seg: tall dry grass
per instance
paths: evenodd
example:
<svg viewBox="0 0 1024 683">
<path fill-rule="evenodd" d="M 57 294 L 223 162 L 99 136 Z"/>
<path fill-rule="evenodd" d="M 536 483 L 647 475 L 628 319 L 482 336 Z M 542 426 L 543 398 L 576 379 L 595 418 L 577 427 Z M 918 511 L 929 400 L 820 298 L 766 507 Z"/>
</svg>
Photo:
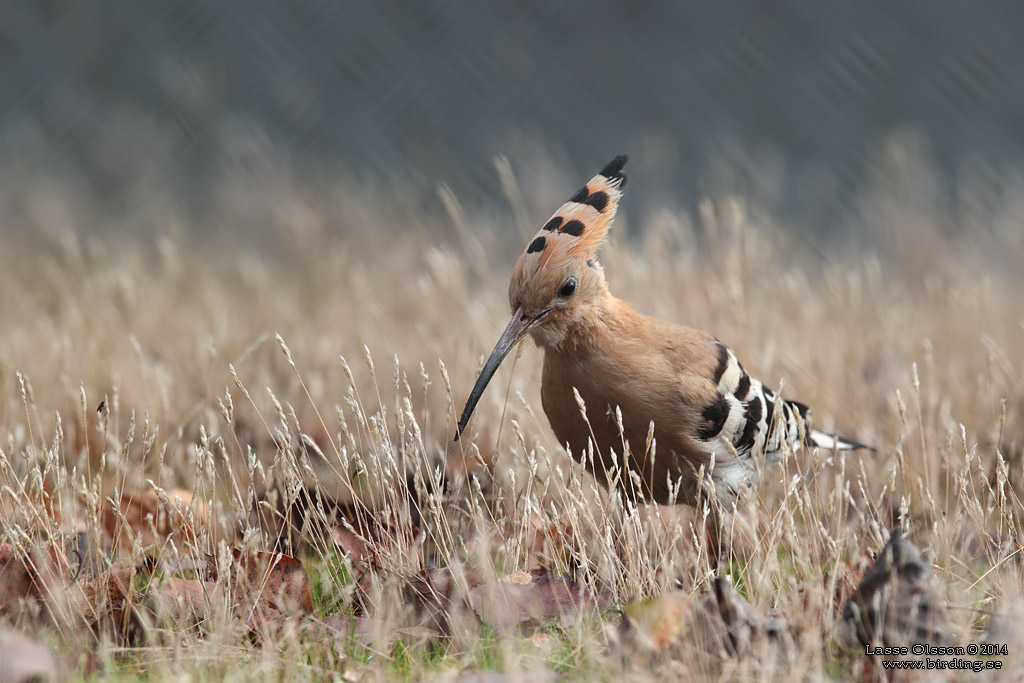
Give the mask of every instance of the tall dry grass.
<svg viewBox="0 0 1024 683">
<path fill-rule="evenodd" d="M 187 489 L 195 493 L 197 539 L 155 549 L 161 559 L 216 555 L 232 544 L 298 552 L 316 578 L 316 614 L 351 611 L 358 602 L 374 618 L 363 640 L 304 638 L 298 625 L 258 647 L 225 618 L 198 630 L 152 627 L 149 636 L 131 644 L 92 640 L 69 612 L 15 622 L 61 652 L 72 674 L 101 662 L 103 672 L 163 679 L 181 671 L 208 678 L 423 677 L 480 669 L 672 679 L 695 665 L 710 676 L 722 674 L 685 647 L 668 657 L 625 658 L 615 612 L 529 637 L 492 633 L 452 608 L 443 639 L 409 636 L 425 617 L 410 605 L 409 588 L 424 570 L 464 563 L 484 571 L 546 570 L 567 574 L 617 607 L 676 588 L 698 596 L 715 576 L 702 539 L 701 510 L 630 505 L 602 490 L 557 446 L 539 406 L 540 352 L 529 343 L 499 372 L 470 425 L 472 438 L 452 443 L 454 417 L 507 316 L 506 279 L 527 235 L 554 207 L 535 209 L 506 166 L 498 172 L 515 206 L 468 210 L 441 187 L 437 215 L 401 205 L 401 193 L 350 192 L 312 201 L 283 194 L 268 222 L 277 227 L 269 242 L 248 240 L 237 222 L 206 236 L 183 230 L 176 215 L 140 239 L 98 238 L 67 223 L 0 251 L 0 507 L 3 541 L 23 548 L 48 539 L 75 539 L 108 560 L 142 561 L 144 548 L 110 544 L 102 535 L 102 507 L 127 491 Z M 643 225 L 631 225 L 628 189 L 622 219 L 602 257 L 613 292 L 644 312 L 714 332 L 765 382 L 814 407 L 816 424 L 878 446 L 877 454 L 838 457 L 803 452 L 764 474 L 764 482 L 728 521 L 734 558 L 723 570 L 756 608 L 777 610 L 799 627 L 798 652 L 785 677 L 849 676 L 852 657 L 833 636 L 843 606 L 867 563 L 897 525 L 907 529 L 937 570 L 960 638 L 977 643 L 993 614 L 1008 614 L 1020 603 L 1024 441 L 1024 214 L 1009 202 L 977 208 L 970 194 L 940 204 L 924 170 L 898 158 L 880 163 L 878 181 L 860 205 L 861 230 L 841 243 L 811 244 L 741 197 L 710 198 L 690 212 L 669 203 L 651 208 Z M 387 524 L 388 533 L 369 539 L 381 563 L 359 593 L 329 534 L 333 511 L 309 496 L 315 490 L 344 503 L 349 511 Z M 735 664 L 738 675 L 778 677 L 780 672 L 764 662 Z M 303 515 L 283 519 L 297 504 Z"/>
</svg>

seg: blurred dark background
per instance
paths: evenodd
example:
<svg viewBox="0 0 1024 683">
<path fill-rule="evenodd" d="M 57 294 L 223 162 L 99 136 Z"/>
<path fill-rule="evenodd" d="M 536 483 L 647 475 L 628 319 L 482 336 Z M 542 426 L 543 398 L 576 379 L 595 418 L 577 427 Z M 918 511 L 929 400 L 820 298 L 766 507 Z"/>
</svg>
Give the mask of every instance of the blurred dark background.
<svg viewBox="0 0 1024 683">
<path fill-rule="evenodd" d="M 733 190 L 755 196 L 798 228 L 826 234 L 856 217 L 858 199 L 891 148 L 909 149 L 935 171 L 934 201 L 954 200 L 965 184 L 987 188 L 979 195 L 996 204 L 1015 187 L 1024 156 L 1024 2 L 913 1 L 657 2 L 518 0 L 514 2 L 341 2 L 334 0 L 215 2 L 207 0 L 36 0 L 0 3 L 0 231 L 53 216 L 48 203 L 60 200 L 59 218 L 81 228 L 143 229 L 151 217 L 170 210 L 195 229 L 215 223 L 231 203 L 272 202 L 276 192 L 330 193 L 334 187 L 400 188 L 404 199 L 441 211 L 435 187 L 444 182 L 469 206 L 504 201 L 494 158 L 505 156 L 528 196 L 549 191 L 559 198 L 619 152 L 632 155 L 631 211 L 642 215 L 645 200 L 664 199 L 691 208 L 700 197 Z M 575 175 L 550 187 L 554 171 Z"/>
</svg>

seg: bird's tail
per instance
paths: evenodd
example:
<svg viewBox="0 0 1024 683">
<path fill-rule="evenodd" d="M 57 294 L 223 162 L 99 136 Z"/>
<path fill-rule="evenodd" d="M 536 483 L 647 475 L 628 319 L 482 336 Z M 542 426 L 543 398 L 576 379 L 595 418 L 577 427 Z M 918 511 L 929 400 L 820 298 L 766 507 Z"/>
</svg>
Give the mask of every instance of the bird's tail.
<svg viewBox="0 0 1024 683">
<path fill-rule="evenodd" d="M 838 435 L 826 433 L 815 429 L 810 429 L 809 438 L 812 445 L 826 451 L 837 450 L 843 451 L 864 450 L 868 450 L 874 452 L 876 449 L 872 447 Z"/>
</svg>

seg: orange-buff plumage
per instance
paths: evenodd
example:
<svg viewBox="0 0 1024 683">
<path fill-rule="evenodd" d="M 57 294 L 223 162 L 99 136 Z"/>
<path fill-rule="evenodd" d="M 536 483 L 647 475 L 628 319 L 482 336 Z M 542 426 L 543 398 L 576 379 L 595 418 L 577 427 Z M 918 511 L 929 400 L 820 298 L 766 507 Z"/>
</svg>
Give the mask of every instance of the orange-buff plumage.
<svg viewBox="0 0 1024 683">
<path fill-rule="evenodd" d="M 529 333 L 544 351 L 542 405 L 556 437 L 605 485 L 615 484 L 631 499 L 667 503 L 695 503 L 699 491 L 713 488 L 719 502 L 732 501 L 744 487 L 754 482 L 761 465 L 778 461 L 787 446 L 794 449 L 804 444 L 842 451 L 865 447 L 858 443 L 809 428 L 809 409 L 800 403 L 784 400 L 747 373 L 731 349 L 708 333 L 645 316 L 611 294 L 597 255 L 614 219 L 625 182 L 625 155 L 615 158 L 556 212 L 531 240 L 514 269 L 508 292 L 513 316 L 484 367 L 467 402 L 457 431 L 461 435 L 486 385 L 508 352 Z M 656 449 L 647 448 L 652 422 Z M 587 409 L 584 418 L 574 388 Z M 706 478 L 702 488 L 698 474 L 703 466 Z"/>
</svg>

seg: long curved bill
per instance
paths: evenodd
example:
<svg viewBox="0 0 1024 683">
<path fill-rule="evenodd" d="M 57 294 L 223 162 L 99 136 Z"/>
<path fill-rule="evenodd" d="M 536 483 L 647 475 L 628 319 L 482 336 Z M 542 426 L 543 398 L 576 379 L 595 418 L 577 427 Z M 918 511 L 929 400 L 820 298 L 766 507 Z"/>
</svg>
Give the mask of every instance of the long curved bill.
<svg viewBox="0 0 1024 683">
<path fill-rule="evenodd" d="M 543 317 L 544 313 L 534 318 L 530 318 L 524 314 L 522 307 L 519 307 L 498 340 L 496 345 L 484 366 L 475 384 L 467 401 L 458 424 L 457 432 L 454 440 L 458 441 L 466 427 L 469 420 L 486 387 L 501 363 L 511 350 L 527 333 L 531 327 Z"/>
</svg>

